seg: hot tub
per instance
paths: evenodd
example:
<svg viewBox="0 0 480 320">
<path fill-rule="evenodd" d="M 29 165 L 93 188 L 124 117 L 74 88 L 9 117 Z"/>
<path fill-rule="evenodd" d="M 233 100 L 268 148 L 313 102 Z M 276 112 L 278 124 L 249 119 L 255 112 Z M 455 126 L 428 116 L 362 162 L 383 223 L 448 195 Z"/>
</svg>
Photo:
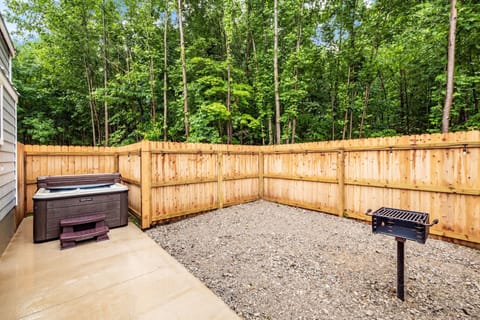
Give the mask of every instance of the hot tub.
<svg viewBox="0 0 480 320">
<path fill-rule="evenodd" d="M 33 197 L 34 205 L 34 242 L 41 242 L 58 238 L 60 234 L 60 221 L 61 219 L 101 213 L 106 215 L 106 223 L 109 228 L 124 226 L 128 224 L 128 188 L 120 183 L 120 174 L 116 173 L 112 174 L 95 174 L 60 176 L 37 177 L 37 185 L 38 189 Z"/>
</svg>

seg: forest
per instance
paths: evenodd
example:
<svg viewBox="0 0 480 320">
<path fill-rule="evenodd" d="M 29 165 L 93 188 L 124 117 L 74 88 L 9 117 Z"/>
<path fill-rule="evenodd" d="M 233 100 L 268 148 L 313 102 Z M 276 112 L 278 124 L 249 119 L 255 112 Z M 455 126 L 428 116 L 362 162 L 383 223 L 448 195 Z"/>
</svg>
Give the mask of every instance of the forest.
<svg viewBox="0 0 480 320">
<path fill-rule="evenodd" d="M 119 146 L 143 140 L 178 141 L 260 145 L 440 132 L 447 89 L 447 71 L 451 2 L 456 12 L 454 74 L 452 103 L 449 115 L 449 131 L 480 129 L 480 3 L 476 0 L 165 0 L 6 0 L 5 20 L 16 24 L 17 30 L 13 35 L 17 52 L 13 65 L 13 82 L 21 96 L 18 105 L 18 141 L 34 144 L 92 145 Z"/>
</svg>

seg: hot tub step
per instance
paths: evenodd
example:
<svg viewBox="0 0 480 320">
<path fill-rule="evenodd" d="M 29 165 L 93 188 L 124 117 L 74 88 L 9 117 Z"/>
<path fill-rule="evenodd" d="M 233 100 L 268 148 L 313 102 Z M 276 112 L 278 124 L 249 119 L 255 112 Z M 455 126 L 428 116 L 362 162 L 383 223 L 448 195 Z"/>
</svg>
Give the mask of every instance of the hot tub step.
<svg viewBox="0 0 480 320">
<path fill-rule="evenodd" d="M 61 240 L 66 241 L 80 241 L 99 236 L 105 234 L 109 231 L 108 226 L 103 226 L 98 228 L 97 228 L 78 231 L 66 233 L 62 233 L 60 237 Z"/>
<path fill-rule="evenodd" d="M 62 232 L 60 236 L 61 248 L 63 249 L 73 247 L 76 245 L 76 241 L 80 241 L 88 239 L 94 238 L 98 241 L 107 240 L 109 239 L 107 234 L 109 229 L 105 222 L 106 214 L 95 214 L 91 215 L 70 218 L 62 219 L 59 224 L 62 228 Z"/>
</svg>

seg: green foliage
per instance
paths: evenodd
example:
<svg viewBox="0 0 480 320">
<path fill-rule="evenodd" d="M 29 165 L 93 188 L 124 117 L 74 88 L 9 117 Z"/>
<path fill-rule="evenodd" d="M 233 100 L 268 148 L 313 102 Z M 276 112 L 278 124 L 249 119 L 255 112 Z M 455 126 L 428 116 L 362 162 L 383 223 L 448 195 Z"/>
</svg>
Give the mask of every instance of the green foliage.
<svg viewBox="0 0 480 320">
<path fill-rule="evenodd" d="M 33 117 L 29 116 L 25 117 L 24 122 L 26 133 L 30 136 L 33 143 L 43 144 L 47 144 L 54 139 L 55 135 L 58 133 L 58 129 L 54 127 L 54 121 L 46 117 L 43 113 L 39 113 Z"/>
<path fill-rule="evenodd" d="M 148 127 L 144 130 L 143 134 L 143 138 L 146 140 L 153 141 L 157 141 L 162 140 L 163 136 L 163 123 L 161 122 L 148 122 Z"/>
<path fill-rule="evenodd" d="M 7 19 L 18 24 L 17 53 L 13 66 L 13 78 L 20 95 L 18 108 L 19 140 L 29 143 L 68 144 L 101 144 L 105 139 L 105 121 L 110 133 L 110 145 L 121 145 L 145 139 L 163 140 L 163 129 L 167 130 L 167 140 L 185 141 L 182 80 L 177 16 L 174 1 L 141 0 L 7 0 Z M 437 0 L 416 1 L 338 1 L 310 2 L 295 0 L 279 2 L 279 65 L 282 142 L 295 140 L 295 142 L 433 132 L 440 131 L 446 83 L 446 58 L 449 11 L 449 2 Z M 224 143 L 228 141 L 228 127 L 232 128 L 231 143 L 272 144 L 274 110 L 273 77 L 273 1 L 243 0 L 185 1 L 184 16 L 190 133 L 189 141 Z M 480 4 L 473 0 L 458 1 L 458 11 L 454 103 L 451 110 L 451 131 L 480 129 Z M 167 76 L 167 106 L 163 106 L 164 72 Z M 167 23 L 166 45 L 162 40 Z M 169 52 L 164 62 L 164 48 Z M 228 83 L 231 91 L 228 102 Z"/>
<path fill-rule="evenodd" d="M 222 143 L 222 124 L 229 119 L 231 115 L 226 106 L 217 102 L 215 102 L 208 105 L 201 106 L 194 115 L 192 115 L 190 119 L 191 129 L 191 133 L 188 140 L 190 142 L 201 142 Z"/>
</svg>

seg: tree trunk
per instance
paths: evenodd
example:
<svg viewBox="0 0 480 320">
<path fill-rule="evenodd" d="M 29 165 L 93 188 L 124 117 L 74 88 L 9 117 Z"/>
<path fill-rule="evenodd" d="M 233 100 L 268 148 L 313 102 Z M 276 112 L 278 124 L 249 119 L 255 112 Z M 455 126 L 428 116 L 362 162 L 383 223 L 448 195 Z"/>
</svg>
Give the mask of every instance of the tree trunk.
<svg viewBox="0 0 480 320">
<path fill-rule="evenodd" d="M 274 59 L 273 63 L 274 71 L 274 83 L 275 105 L 275 131 L 276 135 L 275 136 L 276 140 L 275 143 L 280 144 L 281 142 L 280 111 L 279 85 L 278 66 L 278 0 L 274 0 Z"/>
<path fill-rule="evenodd" d="M 107 147 L 109 143 L 109 124 L 108 103 L 107 99 L 108 79 L 108 66 L 107 45 L 108 37 L 107 39 L 106 22 L 106 10 L 105 6 L 107 5 L 105 0 L 103 2 L 102 16 L 103 32 L 103 55 L 104 91 L 104 121 L 105 141 L 104 143 Z"/>
<path fill-rule="evenodd" d="M 288 115 L 287 126 L 287 131 L 285 137 L 285 144 L 289 144 L 290 142 L 290 134 L 292 127 L 292 118 L 291 120 L 289 116 Z"/>
<path fill-rule="evenodd" d="M 227 62 L 227 99 L 226 104 L 227 110 L 231 113 L 231 67 L 229 62 Z M 232 142 L 233 130 L 232 122 L 232 118 L 231 120 L 232 115 L 230 115 L 230 116 L 227 122 L 227 144 L 231 144 Z M 227 44 L 227 52 L 231 51 L 230 50 L 230 46 L 231 45 Z M 229 53 L 227 53 L 228 57 Z M 229 60 L 229 58 L 226 59 Z"/>
<path fill-rule="evenodd" d="M 245 77 L 246 79 L 250 79 L 249 59 L 253 37 L 252 38 L 252 33 L 250 28 L 246 28 L 245 43 L 244 61 L 246 62 L 244 63 L 245 69 Z M 251 18 L 252 6 L 250 1 L 246 1 L 246 19 L 247 23 L 249 23 Z"/>
<path fill-rule="evenodd" d="M 331 121 L 332 119 L 331 128 L 331 134 L 332 132 L 331 140 L 335 140 L 335 132 L 336 134 L 335 121 L 336 111 L 338 107 L 338 98 L 337 94 L 338 90 L 338 83 L 337 79 L 338 69 L 338 61 L 337 63 L 335 75 L 335 78 L 331 84 L 330 85 L 330 89 L 331 111 Z M 333 73 L 331 70 L 330 75 L 330 79 L 333 79 Z"/>
<path fill-rule="evenodd" d="M 400 124 L 403 130 L 406 130 L 406 134 L 410 134 L 410 115 L 409 106 L 407 98 L 407 86 L 406 73 L 404 69 L 400 69 L 400 108 L 401 120 Z"/>
<path fill-rule="evenodd" d="M 274 144 L 273 136 L 273 132 L 272 123 L 271 115 L 268 115 L 268 124 L 269 140 L 269 144 Z"/>
<path fill-rule="evenodd" d="M 477 96 L 476 83 L 472 81 L 471 86 L 473 103 L 474 107 L 473 113 L 475 114 L 479 112 L 479 101 Z M 469 57 L 469 61 L 471 76 L 474 77 L 476 73 L 473 62 L 472 56 L 472 52 L 470 51 Z"/>
<path fill-rule="evenodd" d="M 345 140 L 348 121 L 348 114 L 349 108 L 348 106 L 345 110 L 344 116 L 344 120 L 342 136 L 342 140 Z M 347 91 L 349 90 L 350 86 L 351 71 L 351 67 L 349 66 L 348 65 L 347 83 Z"/>
<path fill-rule="evenodd" d="M 336 103 L 337 99 L 336 96 L 336 92 L 335 88 L 336 84 L 333 84 L 333 91 L 331 94 L 331 104 L 332 122 L 332 127 L 331 125 L 332 132 L 331 130 L 332 135 L 331 140 L 335 140 L 335 117 Z"/>
<path fill-rule="evenodd" d="M 345 111 L 344 116 L 344 123 L 342 135 L 342 140 L 345 140 L 346 136 L 346 133 L 348 121 L 348 107 Z"/>
<path fill-rule="evenodd" d="M 300 52 L 301 45 L 302 29 L 303 15 L 304 1 L 301 1 L 300 6 L 300 11 L 298 19 L 297 39 L 296 44 L 296 53 L 297 57 L 299 56 Z M 294 114 L 292 120 L 291 143 L 295 143 L 296 125 L 296 114 Z M 296 63 L 294 69 L 294 85 L 295 93 L 298 89 L 298 63 Z M 299 105 L 295 106 L 295 111 L 297 111 L 298 107 L 298 106 Z"/>
<path fill-rule="evenodd" d="M 477 96 L 476 90 L 475 83 L 472 82 L 472 96 L 474 103 L 474 114 L 475 114 L 479 112 L 479 100 Z"/>
<path fill-rule="evenodd" d="M 89 34 L 87 26 L 87 21 L 85 4 L 83 4 L 82 9 L 82 25 L 85 36 L 83 60 L 84 64 L 86 78 L 88 91 L 90 112 L 92 129 L 92 144 L 94 147 L 97 143 L 96 128 L 96 119 L 98 121 L 98 115 L 96 106 L 96 102 L 93 93 L 94 92 L 93 85 L 93 74 L 91 70 L 91 66 L 87 59 L 90 57 L 89 42 Z"/>
<path fill-rule="evenodd" d="M 352 139 L 353 122 L 353 108 L 350 108 L 350 113 L 349 111 L 350 116 L 349 125 L 349 139 Z"/>
<path fill-rule="evenodd" d="M 227 79 L 227 91 L 226 106 L 227 110 L 231 113 L 231 43 L 233 34 L 232 15 L 232 7 L 233 5 L 231 1 L 225 1 L 224 17 L 224 21 L 223 21 L 225 33 L 226 55 Z M 231 115 L 227 122 L 227 144 L 231 144 L 232 142 L 233 129 Z"/>
<path fill-rule="evenodd" d="M 411 115 L 410 104 L 410 98 L 408 92 L 408 83 L 405 70 L 403 70 L 403 75 L 404 97 L 406 112 L 406 122 L 407 134 L 410 134 L 411 132 L 411 124 L 410 119 Z"/>
<path fill-rule="evenodd" d="M 148 51 L 149 57 L 149 79 L 150 93 L 151 97 L 150 98 L 150 102 L 152 122 L 155 123 L 156 121 L 156 110 L 155 87 L 155 72 L 154 57 L 151 48 L 150 41 L 152 36 L 151 35 L 147 30 L 147 34 L 146 45 Z M 150 3 L 150 10 L 151 18 L 154 19 L 153 14 L 153 4 L 151 0 Z"/>
<path fill-rule="evenodd" d="M 454 79 L 455 48 L 455 43 L 456 23 L 457 17 L 456 0 L 451 0 L 450 3 L 451 8 L 450 17 L 449 37 L 448 44 L 448 53 L 447 76 L 447 82 L 446 95 L 445 102 L 443 110 L 442 125 L 442 133 L 447 133 L 449 130 L 449 125 L 450 111 L 453 101 Z"/>
<path fill-rule="evenodd" d="M 258 60 L 256 48 L 255 39 L 254 37 L 251 38 L 252 52 L 253 54 L 255 78 L 254 83 L 254 88 L 256 88 L 255 83 L 256 85 L 257 80 L 255 79 L 258 77 L 259 73 Z M 262 145 L 265 145 L 265 127 L 264 123 L 265 119 L 265 115 L 260 116 L 261 122 L 261 129 Z M 262 107 L 264 106 L 260 107 L 259 106 L 259 111 Z M 258 102 L 255 103 L 258 105 Z"/>
<path fill-rule="evenodd" d="M 362 134 L 367 111 L 369 102 L 370 86 L 370 85 L 367 81 L 365 88 L 365 93 L 364 108 L 362 114 L 360 126 L 359 131 L 359 138 L 362 138 Z"/>
<path fill-rule="evenodd" d="M 340 71 L 340 63 L 338 55 L 335 55 L 335 75 L 332 88 L 333 88 L 332 97 L 331 96 L 332 110 L 332 140 L 335 140 L 335 120 L 336 112 L 339 106 L 338 89 L 340 81 L 339 79 Z M 340 27 L 338 45 L 338 49 L 340 53 L 342 49 L 343 29 L 343 24 L 341 24 Z"/>
<path fill-rule="evenodd" d="M 179 25 L 180 43 L 181 58 L 182 66 L 183 93 L 184 107 L 184 116 L 185 136 L 187 140 L 189 136 L 188 102 L 187 79 L 186 69 L 185 46 L 184 42 L 183 21 L 182 4 L 182 0 L 178 0 L 178 21 Z"/>
<path fill-rule="evenodd" d="M 167 0 L 165 6 L 165 12 L 164 33 L 163 37 L 164 53 L 164 70 L 163 74 L 164 78 L 163 89 L 163 103 L 164 107 L 163 132 L 164 137 L 163 138 L 164 141 L 167 141 L 167 127 L 168 105 L 168 60 L 167 62 L 168 54 L 168 48 L 167 37 L 168 25 L 169 15 L 168 4 L 168 0 Z"/>
<path fill-rule="evenodd" d="M 388 96 L 385 84 L 385 78 L 382 72 L 380 72 L 380 77 L 382 90 L 383 96 L 383 104 L 386 105 L 386 102 L 388 98 Z M 390 112 L 387 111 L 387 118 L 386 116 L 387 123 L 387 127 L 390 127 Z M 383 109 L 381 118 L 382 122 L 383 122 L 385 111 Z"/>
<path fill-rule="evenodd" d="M 356 94 L 356 89 L 354 84 L 352 87 L 352 89 L 349 105 L 349 139 L 352 139 L 353 127 L 353 115 L 355 108 L 354 109 L 355 104 Z M 354 67 L 352 67 L 352 74 L 350 78 L 353 79 L 354 79 L 354 75 L 353 74 L 355 71 Z"/>
<path fill-rule="evenodd" d="M 150 101 L 152 116 L 152 122 L 155 123 L 156 121 L 156 110 L 155 89 L 155 74 L 153 57 L 154 56 L 150 55 L 149 77 L 150 87 L 150 92 L 151 96 Z"/>
<path fill-rule="evenodd" d="M 84 56 L 85 71 L 88 89 L 89 103 L 91 120 L 92 130 L 92 143 L 94 147 L 97 143 L 96 139 L 95 120 L 97 117 L 97 113 L 96 106 L 93 94 L 93 90 L 90 69 L 86 61 L 86 59 Z"/>
</svg>

